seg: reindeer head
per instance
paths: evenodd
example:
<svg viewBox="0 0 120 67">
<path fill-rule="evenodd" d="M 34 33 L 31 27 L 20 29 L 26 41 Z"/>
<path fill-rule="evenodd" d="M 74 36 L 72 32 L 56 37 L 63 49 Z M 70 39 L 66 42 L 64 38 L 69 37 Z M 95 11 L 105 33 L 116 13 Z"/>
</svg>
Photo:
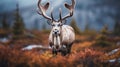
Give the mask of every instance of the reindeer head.
<svg viewBox="0 0 120 67">
<path fill-rule="evenodd" d="M 59 15 L 60 19 L 57 21 L 54 19 L 52 11 L 51 12 L 51 17 L 47 16 L 45 12 L 46 12 L 49 6 L 49 2 L 48 2 L 43 6 L 39 3 L 41 3 L 41 0 L 39 0 L 38 3 L 38 7 L 39 9 L 38 14 L 42 15 L 42 16 L 52 22 L 50 23 L 49 23 L 52 27 L 53 35 L 59 35 L 60 34 L 60 30 L 63 24 L 64 24 L 63 21 L 67 18 L 71 17 L 73 14 L 73 9 L 75 5 L 75 1 L 73 0 L 72 0 L 72 4 L 70 5 L 66 3 L 64 4 L 67 9 L 68 9 L 70 13 L 69 12 L 66 16 L 62 17 L 62 13 L 61 8 L 59 9 L 60 13 Z"/>
</svg>

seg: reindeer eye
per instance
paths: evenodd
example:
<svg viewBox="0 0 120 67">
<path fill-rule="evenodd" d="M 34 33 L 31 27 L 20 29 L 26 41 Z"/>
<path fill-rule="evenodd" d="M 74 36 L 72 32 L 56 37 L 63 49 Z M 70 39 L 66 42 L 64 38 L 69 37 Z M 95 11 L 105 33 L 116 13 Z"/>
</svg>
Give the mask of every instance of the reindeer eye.
<svg viewBox="0 0 120 67">
<path fill-rule="evenodd" d="M 61 24 L 58 24 L 58 26 L 61 26 Z"/>
<path fill-rule="evenodd" d="M 57 25 L 60 26 L 60 24 Z"/>
<path fill-rule="evenodd" d="M 52 24 L 52 26 L 55 26 L 55 24 Z"/>
</svg>

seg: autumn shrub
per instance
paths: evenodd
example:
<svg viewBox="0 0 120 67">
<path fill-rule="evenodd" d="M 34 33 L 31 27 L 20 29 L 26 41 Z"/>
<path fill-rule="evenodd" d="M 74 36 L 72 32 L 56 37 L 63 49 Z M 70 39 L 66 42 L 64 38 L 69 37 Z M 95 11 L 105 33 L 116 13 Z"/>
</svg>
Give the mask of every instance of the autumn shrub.
<svg viewBox="0 0 120 67">
<path fill-rule="evenodd" d="M 102 65 L 101 62 L 100 58 L 102 54 L 103 55 L 105 53 L 98 51 L 97 51 L 93 49 L 86 48 L 85 50 L 81 51 L 78 53 L 76 55 L 74 62 L 76 66 L 81 67 L 98 67 L 99 64 Z"/>
<path fill-rule="evenodd" d="M 39 51 L 32 50 L 28 51 L 29 50 L 24 50 L 24 51 L 19 49 L 7 47 L 5 46 L 0 46 L 0 67 L 109 67 L 110 65 L 110 63 L 104 61 L 102 57 L 104 57 L 102 56 L 106 54 L 104 53 L 91 48 L 85 48 L 85 49 L 78 52 L 74 52 L 69 55 L 65 56 L 62 56 L 59 54 L 55 56 L 54 57 L 50 51 L 46 51 L 43 53 Z M 112 63 L 111 66 L 113 65 Z"/>
<path fill-rule="evenodd" d="M 25 64 L 26 64 L 26 58 L 28 57 L 24 57 L 24 56 L 21 51 L 14 49 L 12 49 L 8 47 L 3 47 L 1 48 L 0 49 L 0 67 L 20 67 L 20 65 Z M 23 65 L 22 67 L 24 67 Z"/>
</svg>

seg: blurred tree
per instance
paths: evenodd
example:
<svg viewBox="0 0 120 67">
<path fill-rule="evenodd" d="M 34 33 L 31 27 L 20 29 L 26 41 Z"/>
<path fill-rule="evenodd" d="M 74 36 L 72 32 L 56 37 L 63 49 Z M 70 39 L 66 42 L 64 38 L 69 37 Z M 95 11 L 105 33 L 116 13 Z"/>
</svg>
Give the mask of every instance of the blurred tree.
<svg viewBox="0 0 120 67">
<path fill-rule="evenodd" d="M 85 31 L 89 31 L 89 23 L 87 23 L 85 27 Z"/>
<path fill-rule="evenodd" d="M 46 27 L 46 23 L 43 23 L 42 28 L 42 30 L 46 30 L 47 28 Z"/>
<path fill-rule="evenodd" d="M 0 37 L 7 37 L 8 36 L 10 32 L 10 27 L 9 29 L 10 26 L 7 22 L 7 16 L 8 15 L 4 14 L 1 16 L 3 17 L 1 22 L 0 33 Z"/>
<path fill-rule="evenodd" d="M 100 33 L 101 34 L 97 36 L 95 41 L 96 41 L 94 44 L 94 46 L 98 46 L 105 47 L 111 46 L 111 42 L 110 42 L 106 39 L 108 39 L 108 36 L 107 36 L 109 32 L 108 31 L 108 26 L 106 25 L 105 24 L 101 31 Z"/>
<path fill-rule="evenodd" d="M 90 32 L 89 25 L 89 23 L 87 22 L 85 26 L 84 33 L 86 34 L 90 34 L 91 30 Z"/>
<path fill-rule="evenodd" d="M 90 32 L 89 31 L 90 23 L 89 22 L 89 18 L 88 14 L 85 14 L 86 17 L 85 18 L 86 23 L 84 31 L 86 33 Z"/>
<path fill-rule="evenodd" d="M 17 8 L 15 14 L 15 21 L 13 25 L 13 34 L 15 35 L 19 35 L 24 34 L 24 31 L 25 29 L 23 20 L 19 13 L 19 7 L 17 3 Z"/>
<path fill-rule="evenodd" d="M 79 27 L 77 25 L 75 20 L 73 18 L 70 24 L 71 28 L 72 26 L 76 34 L 80 34 L 81 33 Z"/>
<path fill-rule="evenodd" d="M 120 37 L 120 22 L 118 21 L 116 21 L 115 24 L 114 29 L 114 33 L 115 35 L 119 35 Z"/>
<path fill-rule="evenodd" d="M 93 46 L 94 46 L 107 47 L 112 45 L 112 43 L 108 41 L 107 40 L 107 36 L 105 35 L 98 35 L 96 38 L 95 42 Z"/>
<path fill-rule="evenodd" d="M 43 23 L 42 26 L 42 32 L 47 33 L 47 34 L 50 33 L 50 29 L 47 29 L 47 27 L 46 23 Z M 48 21 L 47 20 L 47 22 L 48 22 Z"/>
<path fill-rule="evenodd" d="M 9 24 L 7 22 L 7 18 L 6 14 L 3 14 L 2 26 L 2 29 L 7 30 L 9 29 Z"/>
<path fill-rule="evenodd" d="M 34 29 L 37 30 L 39 29 L 39 21 L 36 19 L 34 23 Z"/>
<path fill-rule="evenodd" d="M 103 35 L 107 35 L 109 33 L 108 30 L 108 25 L 104 25 L 101 31 L 102 36 Z"/>
</svg>

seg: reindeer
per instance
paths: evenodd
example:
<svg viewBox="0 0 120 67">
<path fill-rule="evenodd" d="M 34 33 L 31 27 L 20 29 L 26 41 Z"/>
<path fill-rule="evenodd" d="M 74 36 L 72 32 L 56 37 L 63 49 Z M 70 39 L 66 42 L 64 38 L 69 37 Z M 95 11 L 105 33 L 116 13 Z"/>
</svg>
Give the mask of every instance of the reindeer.
<svg viewBox="0 0 120 67">
<path fill-rule="evenodd" d="M 51 17 L 47 15 L 46 15 L 45 11 L 46 12 L 49 6 L 49 2 L 47 2 L 44 6 L 40 4 L 41 2 L 41 0 L 39 0 L 38 3 L 38 7 L 39 9 L 38 14 L 42 15 L 42 16 L 52 22 L 50 23 L 49 23 L 52 27 L 52 29 L 49 36 L 49 45 L 50 45 L 52 49 L 52 53 L 55 54 L 57 54 L 57 52 L 61 52 L 62 55 L 65 55 L 70 53 L 71 52 L 71 48 L 73 43 L 75 39 L 75 35 L 74 30 L 71 26 L 67 25 L 63 25 L 66 23 L 62 21 L 64 21 L 68 18 L 73 16 L 73 10 L 75 5 L 75 1 L 73 0 L 72 0 L 72 4 L 70 5 L 66 3 L 64 4 L 65 6 L 69 11 L 69 13 L 63 17 L 62 17 L 61 13 L 62 15 L 61 7 L 59 10 L 60 14 L 59 15 L 60 19 L 58 20 L 56 20 L 54 19 L 52 11 L 51 12 Z"/>
</svg>

